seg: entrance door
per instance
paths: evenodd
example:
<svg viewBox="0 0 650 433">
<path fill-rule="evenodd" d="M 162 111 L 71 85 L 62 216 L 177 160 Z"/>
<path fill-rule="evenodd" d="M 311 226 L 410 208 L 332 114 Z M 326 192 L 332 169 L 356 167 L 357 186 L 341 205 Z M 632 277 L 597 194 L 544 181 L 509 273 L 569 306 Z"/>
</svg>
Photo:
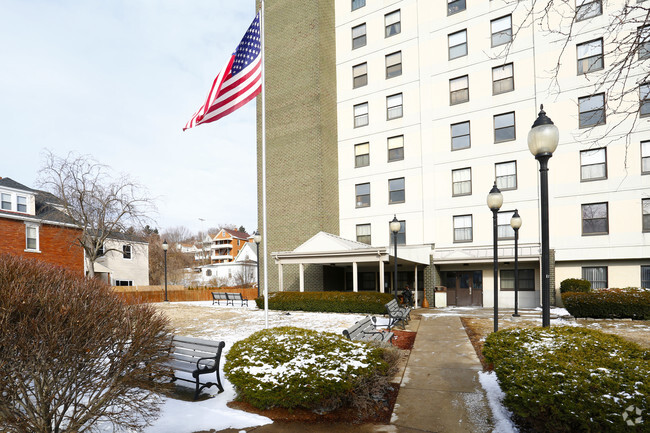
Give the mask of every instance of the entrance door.
<svg viewBox="0 0 650 433">
<path fill-rule="evenodd" d="M 482 288 L 482 271 L 448 271 L 446 274 L 447 300 L 448 305 L 463 306 L 482 306 L 483 297 Z"/>
</svg>

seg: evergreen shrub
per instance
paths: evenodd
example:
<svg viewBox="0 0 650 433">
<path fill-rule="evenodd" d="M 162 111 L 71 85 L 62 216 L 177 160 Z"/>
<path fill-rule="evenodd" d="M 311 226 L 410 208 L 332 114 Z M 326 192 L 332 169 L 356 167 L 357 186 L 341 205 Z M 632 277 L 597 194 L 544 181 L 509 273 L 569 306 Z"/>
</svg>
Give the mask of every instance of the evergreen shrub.
<svg viewBox="0 0 650 433">
<path fill-rule="evenodd" d="M 327 312 L 348 313 L 379 314 L 384 314 L 386 311 L 385 304 L 394 299 L 393 294 L 372 292 L 338 292 L 324 291 L 322 292 L 275 292 L 269 294 L 269 309 L 273 310 L 290 311 Z M 256 298 L 256 303 L 259 308 L 263 308 L 264 304 L 264 297 Z"/>
<path fill-rule="evenodd" d="M 575 293 L 571 292 L 562 294 L 562 300 L 567 311 L 573 316 L 579 318 L 583 317 L 594 318 L 629 318 L 641 320 L 650 320 L 650 290 L 646 289 L 634 288 L 622 288 L 602 289 L 587 293 Z"/>
<path fill-rule="evenodd" d="M 563 280 L 560 284 L 560 293 L 573 292 L 580 292 L 587 293 L 591 291 L 591 283 L 587 280 L 583 279 L 570 278 Z"/>
</svg>

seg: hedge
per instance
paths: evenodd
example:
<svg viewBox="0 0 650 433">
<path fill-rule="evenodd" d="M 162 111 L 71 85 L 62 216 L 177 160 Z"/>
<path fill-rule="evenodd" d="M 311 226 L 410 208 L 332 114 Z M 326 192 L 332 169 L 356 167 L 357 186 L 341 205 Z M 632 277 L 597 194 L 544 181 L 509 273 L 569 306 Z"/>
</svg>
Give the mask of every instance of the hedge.
<svg viewBox="0 0 650 433">
<path fill-rule="evenodd" d="M 392 294 L 372 292 L 276 292 L 269 294 L 269 309 L 273 310 L 292 311 L 327 312 L 350 313 L 377 314 L 384 314 L 386 310 L 384 305 L 395 298 Z M 256 303 L 259 308 L 263 308 L 264 304 L 264 297 L 256 298 Z"/>
<path fill-rule="evenodd" d="M 569 278 L 564 280 L 560 283 L 560 293 L 573 292 L 582 292 L 587 293 L 591 291 L 591 284 L 588 280 L 582 279 Z"/>
<path fill-rule="evenodd" d="M 571 292 L 562 294 L 562 300 L 567 311 L 573 316 L 579 318 L 583 317 L 596 318 L 629 318 L 641 320 L 650 320 L 650 290 L 635 288 L 624 288 L 622 289 L 603 289 L 587 293 L 579 293 Z"/>
<path fill-rule="evenodd" d="M 522 431 L 543 432 L 612 432 L 647 431 L 647 418 L 643 412 L 645 423 L 640 425 L 641 430 L 628 427 L 622 414 L 631 406 L 644 410 L 650 409 L 650 352 L 633 343 L 614 335 L 577 327 L 509 329 L 490 334 L 487 338 L 483 350 L 487 362 L 492 363 L 501 387 L 505 394 L 504 403 L 513 413 Z"/>
</svg>

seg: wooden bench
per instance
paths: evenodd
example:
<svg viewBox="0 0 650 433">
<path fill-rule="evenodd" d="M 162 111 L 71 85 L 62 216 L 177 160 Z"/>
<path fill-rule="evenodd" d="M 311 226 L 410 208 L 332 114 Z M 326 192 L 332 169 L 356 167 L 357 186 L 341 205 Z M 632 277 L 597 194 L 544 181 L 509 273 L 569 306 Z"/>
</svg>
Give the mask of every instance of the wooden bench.
<svg viewBox="0 0 650 433">
<path fill-rule="evenodd" d="M 403 330 L 410 319 L 410 313 L 411 309 L 408 307 L 401 307 L 394 298 L 393 300 L 386 304 L 385 305 L 389 319 L 389 323 L 388 328 L 389 330 L 397 324 L 401 322 Z"/>
<path fill-rule="evenodd" d="M 392 332 L 382 332 L 376 329 L 376 317 L 366 316 L 365 318 L 357 322 L 353 325 L 342 332 L 344 336 L 353 341 L 386 342 L 391 342 L 394 335 Z"/>
<path fill-rule="evenodd" d="M 220 305 L 220 300 L 224 300 L 227 302 L 226 306 L 228 303 L 228 300 L 227 293 L 219 292 L 212 292 L 213 301 L 212 306 L 213 304 L 214 306 L 215 300 L 217 304 Z"/>
<path fill-rule="evenodd" d="M 234 306 L 234 301 L 240 301 L 241 305 L 239 306 L 244 306 L 244 305 L 248 306 L 248 299 L 244 298 L 243 297 L 241 293 L 226 293 L 227 297 L 227 302 L 226 306 L 229 303 Z"/>
<path fill-rule="evenodd" d="M 202 389 L 216 385 L 220 393 L 224 391 L 219 374 L 220 359 L 222 350 L 226 344 L 222 341 L 213 341 L 181 336 L 174 336 L 172 340 L 170 367 L 174 370 L 172 381 L 181 380 L 191 382 L 195 382 L 195 390 L 194 401 L 198 398 L 199 394 Z M 201 383 L 199 379 L 200 375 L 209 374 L 216 373 L 216 383 L 212 382 Z M 179 377 L 174 373 L 177 371 L 191 373 L 194 380 L 187 379 Z"/>
</svg>

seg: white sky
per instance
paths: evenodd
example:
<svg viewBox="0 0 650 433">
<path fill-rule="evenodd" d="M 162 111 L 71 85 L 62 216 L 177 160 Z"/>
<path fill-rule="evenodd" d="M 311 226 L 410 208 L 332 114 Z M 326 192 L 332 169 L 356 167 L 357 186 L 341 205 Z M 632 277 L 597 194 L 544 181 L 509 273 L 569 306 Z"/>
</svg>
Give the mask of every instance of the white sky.
<svg viewBox="0 0 650 433">
<path fill-rule="evenodd" d="M 213 80 L 235 49 L 255 15 L 255 1 L 199 0 L 0 0 L 0 150 L 0 175 L 34 188 L 43 159 L 42 151 L 47 148 L 62 157 L 71 151 L 92 156 L 118 173 L 126 173 L 146 187 L 158 205 L 157 228 L 184 225 L 194 232 L 224 223 L 243 225 L 251 234 L 257 227 L 255 101 L 219 121 L 182 132 L 182 128 L 206 97 Z"/>
</svg>

